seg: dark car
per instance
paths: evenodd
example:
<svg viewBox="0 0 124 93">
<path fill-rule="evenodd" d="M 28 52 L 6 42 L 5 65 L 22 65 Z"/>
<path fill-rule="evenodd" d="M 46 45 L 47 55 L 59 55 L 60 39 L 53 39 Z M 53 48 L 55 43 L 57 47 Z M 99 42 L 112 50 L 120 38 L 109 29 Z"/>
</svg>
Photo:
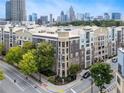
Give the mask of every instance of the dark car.
<svg viewBox="0 0 124 93">
<path fill-rule="evenodd" d="M 115 58 L 113 59 L 112 60 L 113 63 L 117 63 L 117 59 Z"/>
<path fill-rule="evenodd" d="M 82 77 L 85 79 L 88 79 L 86 78 L 90 77 L 90 72 L 88 71 L 85 73 L 84 74 Z"/>
</svg>

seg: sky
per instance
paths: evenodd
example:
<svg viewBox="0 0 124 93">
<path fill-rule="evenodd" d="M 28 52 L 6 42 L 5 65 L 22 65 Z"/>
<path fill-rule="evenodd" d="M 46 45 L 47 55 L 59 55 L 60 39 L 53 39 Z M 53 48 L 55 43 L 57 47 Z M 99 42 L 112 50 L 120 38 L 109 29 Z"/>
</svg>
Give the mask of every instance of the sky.
<svg viewBox="0 0 124 93">
<path fill-rule="evenodd" d="M 88 12 L 92 15 L 94 16 L 99 15 L 103 15 L 105 11 L 106 12 L 110 13 L 115 12 L 119 12 L 123 14 L 124 14 L 124 0 L 26 0 L 26 5 L 27 15 L 31 14 L 32 13 L 37 13 L 39 15 L 49 15 L 51 12 L 55 17 L 59 15 L 62 9 L 65 13 L 68 13 L 68 10 L 70 6 L 74 6 L 73 7 L 76 13 L 83 13 Z M 0 0 L 0 18 L 3 17 L 4 19 L 5 15 L 5 2 L 8 0 Z"/>
</svg>

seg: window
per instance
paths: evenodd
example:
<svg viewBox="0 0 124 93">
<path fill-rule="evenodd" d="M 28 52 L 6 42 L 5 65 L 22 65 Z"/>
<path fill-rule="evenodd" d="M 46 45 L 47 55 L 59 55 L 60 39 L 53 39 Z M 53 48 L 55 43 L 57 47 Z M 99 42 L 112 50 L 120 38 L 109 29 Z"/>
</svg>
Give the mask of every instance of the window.
<svg viewBox="0 0 124 93">
<path fill-rule="evenodd" d="M 101 54 L 101 52 L 98 53 Z"/>
<path fill-rule="evenodd" d="M 65 56 L 62 56 L 62 61 L 64 61 L 65 60 Z"/>
<path fill-rule="evenodd" d="M 88 56 L 87 55 L 86 60 L 90 60 L 90 56 Z"/>
<path fill-rule="evenodd" d="M 120 64 L 118 64 L 118 71 L 121 75 L 122 73 L 121 68 L 122 70 L 122 68 Z"/>
<path fill-rule="evenodd" d="M 99 51 L 101 48 L 102 47 L 98 47 Z"/>
<path fill-rule="evenodd" d="M 104 53 L 104 51 L 101 52 Z"/>
<path fill-rule="evenodd" d="M 86 47 L 89 47 L 89 44 L 86 44 Z"/>
<path fill-rule="evenodd" d="M 65 49 L 62 49 L 62 54 L 65 54 Z"/>
<path fill-rule="evenodd" d="M 70 46 L 69 45 L 67 41 L 66 43 L 66 47 Z"/>
<path fill-rule="evenodd" d="M 67 62 L 68 60 L 68 55 L 66 58 Z"/>
<path fill-rule="evenodd" d="M 59 42 L 59 47 L 61 47 L 61 42 Z"/>
<path fill-rule="evenodd" d="M 62 69 L 66 68 L 65 67 L 65 63 L 62 63 Z"/>
<path fill-rule="evenodd" d="M 68 47 L 66 50 L 66 53 L 68 53 Z"/>
<path fill-rule="evenodd" d="M 65 72 L 66 71 L 62 70 L 62 76 L 65 77 Z"/>
<path fill-rule="evenodd" d="M 58 64 L 58 68 L 60 68 L 60 61 Z"/>
<path fill-rule="evenodd" d="M 67 69 L 68 67 L 68 61 L 67 63 Z"/>
<path fill-rule="evenodd" d="M 90 54 L 90 50 L 87 50 L 86 54 L 88 54 L 86 55 Z"/>
<path fill-rule="evenodd" d="M 62 47 L 65 47 L 65 42 L 62 42 Z"/>
<path fill-rule="evenodd" d="M 89 43 L 90 41 L 90 33 L 88 32 L 86 32 L 86 43 Z"/>
</svg>

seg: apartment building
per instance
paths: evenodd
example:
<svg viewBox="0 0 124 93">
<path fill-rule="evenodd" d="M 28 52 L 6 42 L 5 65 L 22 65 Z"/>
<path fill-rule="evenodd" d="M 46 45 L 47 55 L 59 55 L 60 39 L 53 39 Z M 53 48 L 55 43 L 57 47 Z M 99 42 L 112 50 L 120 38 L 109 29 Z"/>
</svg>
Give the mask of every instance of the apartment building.
<svg viewBox="0 0 124 93">
<path fill-rule="evenodd" d="M 118 51 L 118 70 L 116 74 L 116 76 L 117 88 L 116 93 L 124 93 L 124 65 L 123 67 L 124 63 L 124 46 L 123 48 L 119 48 Z"/>
<path fill-rule="evenodd" d="M 101 61 L 103 61 L 108 58 L 108 49 L 107 51 L 108 47 L 108 40 L 107 42 L 108 38 L 107 30 L 108 32 L 107 28 L 102 27 L 97 29 L 94 31 L 94 62 Z"/>
<path fill-rule="evenodd" d="M 83 27 L 76 27 L 72 26 L 62 27 L 48 27 L 36 25 L 31 25 L 10 27 L 5 26 L 3 30 L 3 28 L 1 28 L 1 33 L 5 32 L 9 35 L 5 37 L 9 40 L 3 40 L 1 36 L 1 43 L 2 42 L 7 45 L 5 45 L 7 50 L 11 47 L 15 45 L 15 44 L 21 46 L 25 43 L 23 42 L 29 41 L 37 44 L 43 41 L 46 41 L 50 43 L 54 46 L 56 63 L 54 67 L 53 66 L 53 71 L 55 71 L 57 75 L 58 75 L 61 77 L 67 77 L 68 75 L 68 69 L 71 65 L 72 64 L 79 64 L 82 69 L 87 68 L 97 61 L 101 60 L 105 61 L 107 58 L 112 57 L 112 56 L 117 54 L 117 49 L 123 42 L 123 36 L 124 34 L 122 34 L 124 30 L 123 27 L 107 27 L 109 28 L 101 27 L 97 27 L 95 26 L 91 27 L 87 26 Z M 14 38 L 13 39 L 13 40 L 10 39 Z M 3 34 L 0 35 L 2 36 Z M 12 44 L 11 42 L 12 40 Z"/>
<path fill-rule="evenodd" d="M 15 40 L 16 40 L 15 32 L 15 28 L 14 30 L 13 27 L 6 25 L 8 26 L 0 26 L 0 43 L 4 45 L 4 51 L 8 51 L 8 49 L 12 47 L 16 44 Z"/>
</svg>

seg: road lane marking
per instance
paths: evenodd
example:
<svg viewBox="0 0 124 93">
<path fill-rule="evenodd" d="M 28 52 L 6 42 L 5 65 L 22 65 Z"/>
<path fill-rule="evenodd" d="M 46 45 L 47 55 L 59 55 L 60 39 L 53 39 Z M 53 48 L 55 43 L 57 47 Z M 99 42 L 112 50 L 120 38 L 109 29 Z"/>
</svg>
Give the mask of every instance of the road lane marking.
<svg viewBox="0 0 124 93">
<path fill-rule="evenodd" d="M 28 82 L 21 76 L 18 74 L 14 72 L 11 73 L 13 73 L 18 77 L 29 85 L 29 87 L 30 87 L 34 88 L 35 87 Z M 18 86 L 17 87 L 24 91 L 24 88 L 20 87 L 17 83 L 14 83 Z M 13 80 L 7 75 L 5 76 L 13 82 Z M 42 93 L 40 90 L 36 89 L 35 89 L 38 93 Z M 6 69 L 9 70 L 6 66 L 2 65 L 0 66 L 2 66 Z"/>
<path fill-rule="evenodd" d="M 22 91 L 26 90 L 25 89 L 21 87 L 16 83 L 13 83 Z M 12 82 L 14 82 L 14 80 L 10 78 L 6 73 L 5 76 L 7 78 Z"/>
<path fill-rule="evenodd" d="M 76 91 L 71 88 L 70 90 L 74 93 L 78 93 Z"/>
</svg>

